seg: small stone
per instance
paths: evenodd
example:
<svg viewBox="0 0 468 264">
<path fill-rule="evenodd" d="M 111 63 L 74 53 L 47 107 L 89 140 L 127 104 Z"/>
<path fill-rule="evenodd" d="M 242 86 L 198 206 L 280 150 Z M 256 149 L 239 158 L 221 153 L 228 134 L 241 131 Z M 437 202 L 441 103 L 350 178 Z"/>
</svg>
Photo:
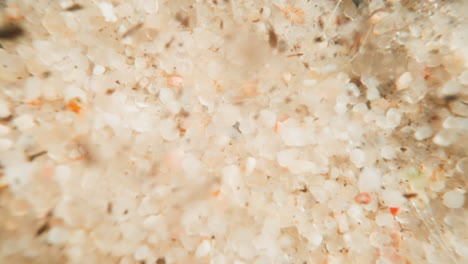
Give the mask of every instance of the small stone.
<svg viewBox="0 0 468 264">
<path fill-rule="evenodd" d="M 263 124 L 264 125 L 268 127 L 273 127 L 275 124 L 277 117 L 275 113 L 271 111 L 267 110 L 261 110 L 260 112 L 260 116 L 259 118 L 260 120 Z"/>
<path fill-rule="evenodd" d="M 439 90 L 438 92 L 440 97 L 443 97 L 455 95 L 462 91 L 463 87 L 461 84 L 456 81 L 452 80 L 446 82 Z"/>
<path fill-rule="evenodd" d="M 348 83 L 345 85 L 345 89 L 351 93 L 353 97 L 359 97 L 360 93 L 360 91 L 356 84 L 354 83 Z"/>
<path fill-rule="evenodd" d="M 145 245 L 142 246 L 141 246 L 135 251 L 134 255 L 134 259 L 138 261 L 142 261 L 149 257 L 151 253 L 151 251 L 149 247 Z"/>
<path fill-rule="evenodd" d="M 5 125 L 1 125 L 0 123 L 0 136 L 3 136 L 9 134 L 11 132 L 11 128 Z"/>
<path fill-rule="evenodd" d="M 468 157 L 464 157 L 459 160 L 458 161 L 456 165 L 456 169 L 461 173 L 468 173 Z"/>
<path fill-rule="evenodd" d="M 372 167 L 365 167 L 361 173 L 358 181 L 358 185 L 361 192 L 370 192 L 377 191 L 380 189 L 381 183 L 381 173 L 379 169 Z"/>
<path fill-rule="evenodd" d="M 306 160 L 294 160 L 288 167 L 289 171 L 294 174 L 301 174 L 309 172 L 314 172 L 316 171 L 316 167 L 314 163 Z"/>
<path fill-rule="evenodd" d="M 451 208 L 460 208 L 464 205 L 465 199 L 465 193 L 463 190 L 459 189 L 455 189 L 445 193 L 443 196 L 443 202 L 446 207 Z"/>
<path fill-rule="evenodd" d="M 250 175 L 255 169 L 256 165 L 256 159 L 253 157 L 248 157 L 246 161 L 246 167 L 245 169 L 246 175 Z"/>
<path fill-rule="evenodd" d="M 211 249 L 211 244 L 209 240 L 204 240 L 198 247 L 196 250 L 195 255 L 197 258 L 201 258 L 206 256 L 210 253 Z"/>
<path fill-rule="evenodd" d="M 0 100 L 0 118 L 6 118 L 10 116 L 11 114 L 11 112 L 9 108 L 9 104 L 5 101 L 4 100 Z"/>
<path fill-rule="evenodd" d="M 464 85 L 468 85 L 468 70 L 466 70 L 460 74 L 458 78 L 458 79 L 460 82 L 460 83 Z"/>
<path fill-rule="evenodd" d="M 160 124 L 159 128 L 162 138 L 168 141 L 172 141 L 178 138 L 179 136 L 179 132 L 177 128 L 176 122 L 172 119 L 165 119 L 160 122 Z"/>
<path fill-rule="evenodd" d="M 96 75 L 101 75 L 105 72 L 106 68 L 101 65 L 95 65 L 93 69 L 93 74 Z"/>
<path fill-rule="evenodd" d="M 397 90 L 402 90 L 408 88 L 411 83 L 413 79 L 410 72 L 405 72 L 399 77 L 396 83 L 396 86 Z"/>
<path fill-rule="evenodd" d="M 159 212 L 159 207 L 157 203 L 151 198 L 147 196 L 142 199 L 142 200 L 139 207 L 138 208 L 138 214 L 141 216 L 146 216 L 152 214 L 157 214 L 155 213 Z"/>
<path fill-rule="evenodd" d="M 387 122 L 390 127 L 393 128 L 397 127 L 400 124 L 403 114 L 400 110 L 393 108 L 392 108 L 387 111 L 386 116 Z"/>
<path fill-rule="evenodd" d="M 9 139 L 0 139 L 0 151 L 5 151 L 9 150 L 13 146 L 13 142 Z"/>
<path fill-rule="evenodd" d="M 309 141 L 310 136 L 305 129 L 298 127 L 284 127 L 281 131 L 281 137 L 285 145 L 297 147 L 309 145 L 310 139 Z"/>
<path fill-rule="evenodd" d="M 375 220 L 377 225 L 383 227 L 390 227 L 392 226 L 394 222 L 394 219 L 392 215 L 393 214 L 387 213 L 380 212 L 382 213 L 378 213 Z"/>
<path fill-rule="evenodd" d="M 394 148 L 390 146 L 384 146 L 381 150 L 381 154 L 382 158 L 390 160 L 395 158 L 396 156 L 396 152 Z"/>
<path fill-rule="evenodd" d="M 299 151 L 296 149 L 285 149 L 287 150 L 283 150 L 277 153 L 277 158 L 278 164 L 282 167 L 288 167 L 292 162 L 296 160 L 299 154 Z"/>
<path fill-rule="evenodd" d="M 195 178 L 200 175 L 199 174 L 202 168 L 202 165 L 200 161 L 192 154 L 188 154 L 184 156 L 182 163 L 182 167 L 188 178 Z"/>
<path fill-rule="evenodd" d="M 468 130 L 468 118 L 456 117 L 450 116 L 446 118 L 443 123 L 443 127 L 449 129 L 455 129 Z"/>
<path fill-rule="evenodd" d="M 351 151 L 350 156 L 351 162 L 358 168 L 362 168 L 366 159 L 365 154 L 365 152 L 360 149 L 355 149 Z"/>
<path fill-rule="evenodd" d="M 59 184 L 63 186 L 67 183 L 71 176 L 71 168 L 65 165 L 60 165 L 56 167 L 55 172 L 55 180 L 60 183 Z"/>
<path fill-rule="evenodd" d="M 25 131 L 30 129 L 36 125 L 32 116 L 27 114 L 24 114 L 17 117 L 13 120 L 13 124 L 21 131 Z"/>
<path fill-rule="evenodd" d="M 368 88 L 367 92 L 367 96 L 366 96 L 368 100 L 372 100 L 379 99 L 380 97 L 380 93 L 378 89 L 376 88 L 378 87 L 371 87 L 369 88 Z"/>
<path fill-rule="evenodd" d="M 401 192 L 397 190 L 393 189 L 386 189 L 381 192 L 381 198 L 385 205 L 391 207 L 401 207 L 406 201 L 406 200 Z"/>
<path fill-rule="evenodd" d="M 445 130 L 441 130 L 433 139 L 433 142 L 438 145 L 441 146 L 445 147 L 449 146 L 455 142 L 456 142 L 457 138 L 457 135 L 455 131 L 447 129 L 443 129 Z"/>
<path fill-rule="evenodd" d="M 414 135 L 415 139 L 420 141 L 428 138 L 432 136 L 433 132 L 432 127 L 428 125 L 416 128 Z"/>
<path fill-rule="evenodd" d="M 61 244 L 67 241 L 68 235 L 69 235 L 67 231 L 64 229 L 60 227 L 54 227 L 49 230 L 47 237 L 48 242 L 52 244 Z"/>
<path fill-rule="evenodd" d="M 116 22 L 117 20 L 117 18 L 114 12 L 114 8 L 112 4 L 108 2 L 99 2 L 98 5 L 104 18 L 106 22 Z"/>
</svg>

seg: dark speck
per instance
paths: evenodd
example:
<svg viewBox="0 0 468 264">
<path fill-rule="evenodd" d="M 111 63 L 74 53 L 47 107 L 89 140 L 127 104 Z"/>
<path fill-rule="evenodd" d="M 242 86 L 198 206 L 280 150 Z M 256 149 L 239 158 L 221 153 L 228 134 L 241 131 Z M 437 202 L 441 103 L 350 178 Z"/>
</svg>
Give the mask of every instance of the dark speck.
<svg viewBox="0 0 468 264">
<path fill-rule="evenodd" d="M 0 39 L 9 40 L 14 40 L 23 35 L 24 35 L 25 32 L 24 32 L 23 28 L 18 25 L 14 24 L 8 24 L 0 27 Z"/>
<path fill-rule="evenodd" d="M 408 199 L 416 198 L 418 195 L 417 193 L 407 193 L 409 194 L 404 194 L 403 196 Z"/>
<path fill-rule="evenodd" d="M 407 148 L 403 147 L 402 147 L 399 149 L 403 152 L 406 152 L 407 150 Z"/>
<path fill-rule="evenodd" d="M 31 154 L 33 155 L 28 156 L 28 160 L 31 161 L 32 161 L 37 158 L 47 153 L 47 151 L 41 151 L 35 154 Z"/>
<path fill-rule="evenodd" d="M 276 47 L 278 43 L 278 39 L 276 34 L 273 28 L 270 28 L 268 33 L 269 35 L 269 45 L 273 48 L 275 48 Z"/>
<path fill-rule="evenodd" d="M 156 264 L 166 264 L 165 258 L 158 258 L 156 262 Z"/>
<path fill-rule="evenodd" d="M 175 19 L 185 27 L 188 27 L 190 24 L 190 20 L 188 15 L 184 13 L 180 12 L 178 12 L 175 17 Z"/>
<path fill-rule="evenodd" d="M 238 122 L 236 122 L 232 127 L 236 129 L 239 133 L 241 133 L 240 128 L 239 129 L 240 123 Z"/>
<path fill-rule="evenodd" d="M 50 77 L 51 73 L 52 72 L 47 71 L 43 73 L 42 76 L 43 78 L 47 78 Z"/>
<path fill-rule="evenodd" d="M 83 6 L 77 3 L 75 3 L 70 6 L 64 9 L 66 11 L 72 12 L 77 11 L 83 9 Z"/>
<path fill-rule="evenodd" d="M 36 232 L 36 236 L 39 236 L 48 230 L 49 230 L 50 226 L 48 222 L 47 222 L 42 225 L 41 226 Z"/>
<path fill-rule="evenodd" d="M 136 24 L 136 25 L 132 27 L 128 30 L 122 35 L 122 38 L 125 38 L 132 35 L 137 32 L 141 27 L 142 29 L 143 23 L 140 23 Z"/>
<path fill-rule="evenodd" d="M 367 109 L 372 109 L 371 102 L 369 100 L 366 102 L 366 106 L 369 108 Z"/>
<path fill-rule="evenodd" d="M 450 95 L 452 96 L 448 96 L 444 97 L 444 99 L 446 102 L 450 102 L 455 101 L 458 97 L 455 95 Z"/>
<path fill-rule="evenodd" d="M 113 210 L 113 205 L 110 201 L 107 205 L 107 210 L 106 210 L 108 214 L 111 214 Z"/>
</svg>

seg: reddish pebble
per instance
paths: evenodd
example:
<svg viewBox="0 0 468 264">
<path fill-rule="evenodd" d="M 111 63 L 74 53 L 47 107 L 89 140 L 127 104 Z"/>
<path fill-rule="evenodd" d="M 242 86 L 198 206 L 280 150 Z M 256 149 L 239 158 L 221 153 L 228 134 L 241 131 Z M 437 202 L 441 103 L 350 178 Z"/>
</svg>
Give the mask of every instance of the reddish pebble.
<svg viewBox="0 0 468 264">
<path fill-rule="evenodd" d="M 372 199 L 372 197 L 370 193 L 366 193 L 360 193 L 355 197 L 355 201 L 360 204 L 366 204 L 366 205 L 370 203 Z"/>
<path fill-rule="evenodd" d="M 390 207 L 389 209 L 390 211 L 393 216 L 397 216 L 400 210 L 400 208 L 398 207 Z"/>
<path fill-rule="evenodd" d="M 173 87 L 179 87 L 183 86 L 183 77 L 179 75 L 171 75 L 173 76 L 169 76 L 168 80 L 168 84 Z"/>
</svg>

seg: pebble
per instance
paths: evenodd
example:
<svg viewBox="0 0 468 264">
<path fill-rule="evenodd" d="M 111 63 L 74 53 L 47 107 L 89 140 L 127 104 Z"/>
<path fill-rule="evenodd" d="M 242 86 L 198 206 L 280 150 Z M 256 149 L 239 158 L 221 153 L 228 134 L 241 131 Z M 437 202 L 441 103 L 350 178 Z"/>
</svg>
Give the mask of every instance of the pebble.
<svg viewBox="0 0 468 264">
<path fill-rule="evenodd" d="M 464 85 L 468 85 L 468 70 L 466 70 L 460 74 L 458 78 L 458 79 L 460 82 L 461 83 Z"/>
<path fill-rule="evenodd" d="M 164 104 L 168 104 L 174 101 L 174 92 L 172 89 L 164 87 L 165 88 L 161 88 L 159 92 L 159 100 Z"/>
<path fill-rule="evenodd" d="M 106 70 L 104 66 L 100 65 L 95 65 L 93 69 L 93 74 L 96 75 L 102 75 Z"/>
<path fill-rule="evenodd" d="M 10 116 L 11 114 L 10 107 L 7 101 L 3 100 L 0 100 L 0 118 L 6 118 Z"/>
<path fill-rule="evenodd" d="M 182 167 L 188 178 L 194 178 L 198 176 L 202 168 L 202 164 L 201 163 L 194 155 L 189 153 L 190 154 L 185 155 L 182 162 Z"/>
<path fill-rule="evenodd" d="M 381 149 L 380 153 L 382 157 L 382 158 L 390 160 L 395 158 L 396 156 L 396 152 L 394 148 L 390 146 L 385 146 Z"/>
<path fill-rule="evenodd" d="M 292 162 L 296 160 L 299 154 L 299 151 L 296 149 L 285 149 L 287 150 L 283 150 L 277 153 L 277 160 L 280 166 L 283 167 L 288 167 Z"/>
<path fill-rule="evenodd" d="M 358 168 L 362 168 L 366 159 L 365 154 L 365 152 L 360 149 L 353 149 L 350 154 L 350 158 L 354 165 Z"/>
<path fill-rule="evenodd" d="M 142 199 L 142 200 L 139 207 L 138 208 L 138 214 L 141 216 L 146 216 L 151 214 L 155 214 L 159 212 L 159 207 L 155 201 L 150 197 L 147 196 Z"/>
<path fill-rule="evenodd" d="M 3 136 L 9 134 L 11 132 L 11 128 L 5 125 L 1 125 L 0 123 L 0 136 Z"/>
<path fill-rule="evenodd" d="M 10 149 L 13 145 L 13 144 L 12 140 L 8 139 L 0 139 L 0 151 L 6 151 Z"/>
<path fill-rule="evenodd" d="M 69 166 L 64 165 L 60 165 L 55 168 L 55 180 L 60 183 L 59 184 L 63 186 L 67 183 L 71 176 L 71 170 Z"/>
<path fill-rule="evenodd" d="M 396 86 L 398 90 L 402 90 L 408 88 L 411 83 L 413 79 L 410 72 L 405 72 L 399 77 L 396 83 Z"/>
<path fill-rule="evenodd" d="M 162 120 L 159 125 L 159 130 L 161 134 L 162 138 L 168 141 L 172 141 L 178 138 L 179 136 L 179 132 L 177 128 L 176 122 L 172 119 L 164 119 L 166 120 Z"/>
<path fill-rule="evenodd" d="M 401 192 L 395 189 L 385 189 L 387 190 L 382 190 L 381 194 L 381 198 L 385 205 L 391 207 L 401 207 L 406 201 L 406 200 Z"/>
<path fill-rule="evenodd" d="M 134 259 L 138 261 L 142 261 L 149 257 L 151 253 L 151 249 L 148 246 L 144 245 L 142 246 L 141 246 L 135 251 L 134 255 Z"/>
<path fill-rule="evenodd" d="M 274 112 L 267 110 L 261 110 L 260 112 L 260 116 L 259 118 L 262 123 L 267 127 L 272 127 L 274 126 L 276 122 L 277 116 Z"/>
<path fill-rule="evenodd" d="M 253 157 L 248 157 L 246 160 L 246 167 L 245 169 L 246 175 L 249 175 L 255 170 L 256 164 L 257 163 L 255 158 Z"/>
<path fill-rule="evenodd" d="M 468 130 L 468 118 L 456 117 L 450 116 L 446 118 L 443 123 L 443 127 L 449 129 Z"/>
<path fill-rule="evenodd" d="M 432 136 L 433 135 L 433 131 L 431 126 L 427 125 L 426 126 L 422 126 L 415 129 L 414 135 L 415 139 L 420 141 L 423 140 L 424 140 Z"/>
<path fill-rule="evenodd" d="M 391 108 L 387 111 L 386 116 L 387 122 L 390 127 L 393 128 L 394 128 L 400 125 L 400 124 L 403 114 L 400 110 L 393 108 Z"/>
<path fill-rule="evenodd" d="M 463 157 L 465 158 L 462 158 L 457 161 L 456 168 L 458 172 L 468 174 L 468 157 Z"/>
<path fill-rule="evenodd" d="M 285 145 L 290 146 L 299 147 L 309 145 L 310 141 L 309 139 L 310 135 L 309 134 L 304 128 L 296 127 L 284 127 L 281 131 L 281 137 Z"/>
<path fill-rule="evenodd" d="M 28 114 L 24 114 L 17 117 L 13 120 L 13 124 L 21 131 L 25 131 L 30 129 L 36 125 L 32 116 Z"/>
<path fill-rule="evenodd" d="M 51 244 L 61 244 L 67 241 L 67 240 L 69 233 L 64 229 L 60 227 L 54 227 L 50 229 L 47 236 L 47 241 Z"/>
<path fill-rule="evenodd" d="M 385 213 L 382 212 L 378 213 L 375 220 L 377 225 L 383 227 L 390 227 L 392 226 L 394 222 L 394 218 L 393 217 L 390 213 Z"/>
<path fill-rule="evenodd" d="M 117 17 L 114 12 L 114 8 L 112 4 L 108 2 L 99 2 L 98 5 L 104 18 L 106 22 L 115 22 L 117 21 Z"/>
<path fill-rule="evenodd" d="M 379 169 L 372 167 L 365 167 L 361 173 L 358 182 L 359 190 L 362 192 L 371 192 L 380 190 L 381 182 L 381 173 Z"/>
<path fill-rule="evenodd" d="M 445 193 L 443 196 L 443 203 L 446 207 L 451 208 L 460 208 L 464 205 L 465 199 L 465 191 L 460 189 L 455 189 Z"/>
<path fill-rule="evenodd" d="M 442 130 L 433 138 L 433 142 L 438 145 L 444 147 L 450 146 L 452 144 L 457 140 L 457 136 L 454 130 L 445 129 L 443 130 Z"/>
<path fill-rule="evenodd" d="M 211 244 L 209 240 L 204 240 L 197 248 L 195 254 L 195 255 L 197 258 L 201 258 L 206 256 L 210 253 L 211 249 Z"/>
<path fill-rule="evenodd" d="M 463 90 L 463 86 L 459 83 L 457 81 L 451 80 L 447 82 L 439 89 L 439 91 L 438 92 L 440 97 L 450 96 L 458 94 L 459 92 Z"/>
</svg>

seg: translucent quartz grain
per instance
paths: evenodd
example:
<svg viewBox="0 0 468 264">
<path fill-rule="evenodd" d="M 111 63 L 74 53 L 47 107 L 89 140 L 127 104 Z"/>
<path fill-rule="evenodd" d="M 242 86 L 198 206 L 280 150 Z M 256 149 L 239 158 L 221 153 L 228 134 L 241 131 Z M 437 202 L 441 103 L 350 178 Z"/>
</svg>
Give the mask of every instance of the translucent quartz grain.
<svg viewBox="0 0 468 264">
<path fill-rule="evenodd" d="M 360 174 L 358 182 L 358 185 L 361 192 L 370 192 L 379 190 L 381 185 L 381 174 L 380 170 L 374 167 L 364 167 L 363 171 Z"/>
<path fill-rule="evenodd" d="M 465 157 L 458 160 L 456 166 L 457 171 L 461 173 L 468 173 L 468 157 Z"/>
<path fill-rule="evenodd" d="M 432 136 L 433 132 L 432 127 L 428 125 L 424 125 L 426 126 L 421 126 L 416 128 L 414 134 L 415 139 L 419 140 L 423 140 L 428 138 Z"/>
<path fill-rule="evenodd" d="M 459 189 L 456 189 L 449 191 L 442 195 L 444 205 L 448 207 L 449 208 L 460 208 L 464 205 L 465 199 L 465 191 Z"/>
<path fill-rule="evenodd" d="M 396 157 L 396 153 L 395 148 L 394 148 L 390 146 L 383 146 L 380 152 L 381 156 L 385 159 L 389 159 L 390 160 L 395 158 Z"/>
<path fill-rule="evenodd" d="M 211 244 L 209 240 L 204 240 L 197 248 L 195 254 L 196 257 L 199 258 L 203 257 L 209 254 L 211 250 Z"/>
</svg>

